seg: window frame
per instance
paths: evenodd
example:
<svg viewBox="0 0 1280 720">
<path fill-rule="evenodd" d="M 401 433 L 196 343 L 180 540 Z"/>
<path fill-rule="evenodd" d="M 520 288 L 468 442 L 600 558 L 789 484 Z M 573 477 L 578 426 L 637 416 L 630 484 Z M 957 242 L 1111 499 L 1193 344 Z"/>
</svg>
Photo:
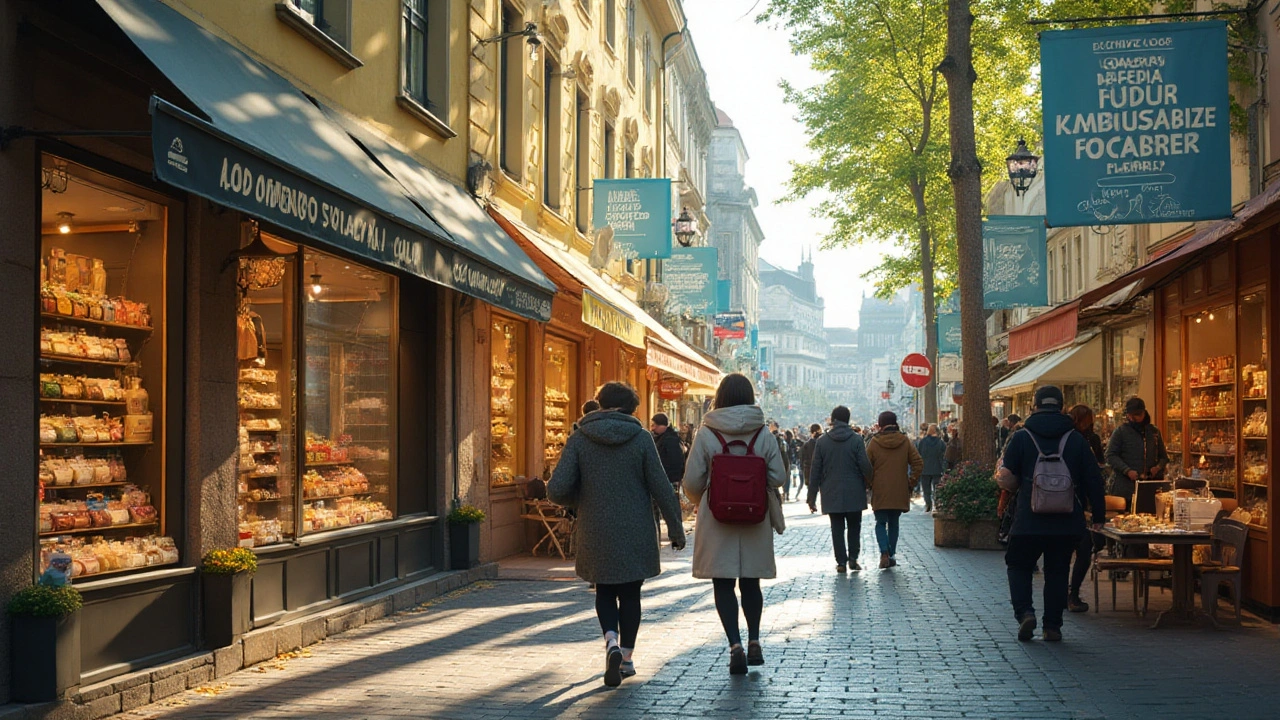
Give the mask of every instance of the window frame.
<svg viewBox="0 0 1280 720">
<path fill-rule="evenodd" d="M 615 50 L 617 43 L 617 7 L 616 0 L 604 0 L 604 39 L 607 49 L 611 51 Z"/>
<path fill-rule="evenodd" d="M 564 136 L 562 124 L 563 114 L 563 92 L 559 60 L 548 53 L 544 58 L 543 81 L 543 130 L 542 139 L 543 183 L 542 202 L 548 208 L 558 212 L 561 208 L 563 191 L 563 154 Z"/>
<path fill-rule="evenodd" d="M 522 144 L 519 139 L 523 133 L 523 96 L 524 54 L 520 52 L 513 53 L 510 47 L 512 40 L 523 42 L 523 37 L 517 36 L 496 42 L 498 57 L 498 72 L 497 102 L 498 110 L 498 166 L 510 177 L 516 180 L 523 180 Z M 509 32 L 523 27 L 523 13 L 513 5 L 505 2 L 501 6 L 501 24 L 499 32 Z"/>
<path fill-rule="evenodd" d="M 303 9 L 299 3 L 303 0 L 283 0 L 275 4 L 275 12 L 278 19 L 295 30 L 309 41 L 349 70 L 362 67 L 364 63 L 351 51 L 353 28 L 351 0 L 327 0 L 331 2 L 341 3 L 344 13 L 344 31 L 339 37 L 325 31 L 316 21 L 327 23 L 325 19 L 331 15 L 324 11 L 324 0 L 314 0 L 319 3 L 320 11 L 319 15 Z"/>
<path fill-rule="evenodd" d="M 398 105 L 445 139 L 456 137 L 458 133 L 449 125 L 450 97 L 450 74 L 449 3 L 444 0 L 424 0 L 426 15 L 422 17 L 423 55 L 422 59 L 421 98 L 411 88 L 412 77 L 410 54 L 411 50 L 410 37 L 414 23 L 411 16 L 421 15 L 413 8 L 414 0 L 401 0 L 401 26 L 400 91 L 396 99 Z"/>
<path fill-rule="evenodd" d="M 637 60 L 637 40 L 636 25 L 637 21 L 636 0 L 627 0 L 626 12 L 627 74 L 627 82 L 632 89 L 636 88 L 637 76 L 636 68 Z"/>
</svg>

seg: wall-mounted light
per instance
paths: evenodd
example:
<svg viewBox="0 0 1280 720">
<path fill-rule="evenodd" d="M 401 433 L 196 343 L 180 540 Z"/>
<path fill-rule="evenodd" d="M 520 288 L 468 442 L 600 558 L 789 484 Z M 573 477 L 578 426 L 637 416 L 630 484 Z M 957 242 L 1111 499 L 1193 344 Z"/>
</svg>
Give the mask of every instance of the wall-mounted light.
<svg viewBox="0 0 1280 720">
<path fill-rule="evenodd" d="M 696 233 L 696 229 L 695 222 L 686 207 L 682 207 L 681 213 L 673 224 L 674 233 L 677 240 L 682 247 L 690 247 L 693 238 Z"/>
<path fill-rule="evenodd" d="M 310 276 L 311 281 L 310 290 L 312 296 L 317 297 L 323 293 L 324 289 L 323 285 L 321 283 L 322 276 L 318 271 L 318 262 L 313 265 L 313 272 Z"/>
<path fill-rule="evenodd" d="M 529 47 L 530 59 L 536 62 L 539 48 L 543 45 L 544 41 L 535 22 L 527 22 L 522 30 L 508 31 L 479 41 L 476 47 L 491 43 L 504 41 L 516 37 L 524 37 Z"/>
<path fill-rule="evenodd" d="M 57 221 L 56 227 L 60 234 L 70 234 L 74 226 L 74 213 L 64 211 L 56 213 Z"/>
</svg>

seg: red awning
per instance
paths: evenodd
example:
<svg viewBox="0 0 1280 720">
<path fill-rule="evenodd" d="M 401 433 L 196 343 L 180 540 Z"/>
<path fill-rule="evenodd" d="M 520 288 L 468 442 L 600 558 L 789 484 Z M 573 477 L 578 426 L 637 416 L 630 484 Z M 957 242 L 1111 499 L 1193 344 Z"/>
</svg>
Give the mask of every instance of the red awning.
<svg viewBox="0 0 1280 720">
<path fill-rule="evenodd" d="M 1010 329 L 1007 362 L 1011 364 L 1056 349 L 1069 345 L 1076 339 L 1079 301 L 1073 301 Z"/>
</svg>

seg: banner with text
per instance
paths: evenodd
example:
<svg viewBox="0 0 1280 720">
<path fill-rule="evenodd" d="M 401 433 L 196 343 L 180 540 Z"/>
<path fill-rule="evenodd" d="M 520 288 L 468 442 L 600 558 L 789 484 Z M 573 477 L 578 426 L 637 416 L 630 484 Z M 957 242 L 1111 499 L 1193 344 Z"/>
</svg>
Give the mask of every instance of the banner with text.
<svg viewBox="0 0 1280 720">
<path fill-rule="evenodd" d="M 947 313 L 940 313 L 937 317 L 937 345 L 939 354 L 952 354 L 959 355 L 961 351 L 961 316 L 957 311 Z"/>
<path fill-rule="evenodd" d="M 667 287 L 669 294 L 667 309 L 678 314 L 709 315 L 717 311 L 718 271 L 718 250 L 713 247 L 694 247 L 690 248 L 675 248 L 663 264 L 662 273 L 663 284 Z"/>
<path fill-rule="evenodd" d="M 1048 306 L 1046 274 L 1046 231 L 1043 216 L 989 216 L 983 223 L 983 261 L 984 309 L 1000 309 Z"/>
<path fill-rule="evenodd" d="M 717 282 L 717 304 L 716 312 L 727 312 L 731 310 L 732 298 L 732 279 L 722 279 Z"/>
<path fill-rule="evenodd" d="M 669 258 L 672 251 L 672 216 L 671 181 L 667 178 L 627 179 L 595 179 L 593 183 L 593 228 L 597 230 L 609 226 L 614 231 L 613 242 L 620 258 L 629 260 L 642 259 Z"/>
<path fill-rule="evenodd" d="M 716 339 L 746 339 L 746 321 L 745 314 L 741 312 L 723 312 L 715 315 L 713 334 Z"/>
<path fill-rule="evenodd" d="M 1198 221 L 1231 216 L 1230 136 L 1226 22 L 1213 21 L 1135 25 L 1044 32 L 1040 34 L 1047 220 L 1052 227 Z"/>
</svg>

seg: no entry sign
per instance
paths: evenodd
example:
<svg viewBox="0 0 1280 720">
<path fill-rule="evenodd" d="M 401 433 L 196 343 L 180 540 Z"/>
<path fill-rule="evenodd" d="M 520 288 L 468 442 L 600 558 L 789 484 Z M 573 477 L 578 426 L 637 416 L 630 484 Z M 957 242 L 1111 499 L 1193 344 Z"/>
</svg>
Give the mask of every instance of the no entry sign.
<svg viewBox="0 0 1280 720">
<path fill-rule="evenodd" d="M 922 388 L 929 384 L 932 375 L 933 369 L 927 357 L 918 353 L 908 354 L 903 360 L 900 369 L 901 376 L 904 383 L 913 388 Z"/>
</svg>

